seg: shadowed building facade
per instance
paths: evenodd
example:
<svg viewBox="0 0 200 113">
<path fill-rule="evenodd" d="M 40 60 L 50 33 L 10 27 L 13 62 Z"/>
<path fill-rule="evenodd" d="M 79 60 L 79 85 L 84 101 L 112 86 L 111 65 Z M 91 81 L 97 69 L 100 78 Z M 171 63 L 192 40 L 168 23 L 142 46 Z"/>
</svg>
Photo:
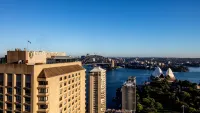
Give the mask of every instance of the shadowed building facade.
<svg viewBox="0 0 200 113">
<path fill-rule="evenodd" d="M 123 84 L 122 89 L 122 110 L 128 113 L 135 113 L 136 111 L 136 77 L 130 76 L 132 77 L 129 77 L 127 81 Z"/>
<path fill-rule="evenodd" d="M 89 113 L 105 113 L 106 109 L 106 70 L 103 69 L 99 67 L 95 67 L 90 71 L 89 84 Z"/>
<path fill-rule="evenodd" d="M 82 66 L 81 62 L 58 63 L 54 64 L 31 64 L 24 64 L 22 63 L 18 64 L 10 62 L 11 63 L 4 64 L 0 64 L 0 113 L 63 113 L 67 112 L 74 113 L 85 113 L 85 70 Z M 9 58 L 11 58 L 8 53 L 8 60 L 11 61 Z M 22 59 L 18 57 L 17 59 Z M 42 61 L 44 60 L 39 60 Z M 36 62 L 39 63 L 41 62 Z"/>
</svg>

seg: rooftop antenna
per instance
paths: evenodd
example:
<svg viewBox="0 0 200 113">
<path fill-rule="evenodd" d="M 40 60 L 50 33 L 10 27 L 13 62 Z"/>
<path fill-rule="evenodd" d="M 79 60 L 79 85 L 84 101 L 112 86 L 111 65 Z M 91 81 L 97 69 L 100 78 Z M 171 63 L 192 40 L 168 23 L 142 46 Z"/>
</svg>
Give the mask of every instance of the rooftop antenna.
<svg viewBox="0 0 200 113">
<path fill-rule="evenodd" d="M 27 52 L 28 50 L 28 45 L 32 43 L 28 40 L 27 43 Z"/>
</svg>

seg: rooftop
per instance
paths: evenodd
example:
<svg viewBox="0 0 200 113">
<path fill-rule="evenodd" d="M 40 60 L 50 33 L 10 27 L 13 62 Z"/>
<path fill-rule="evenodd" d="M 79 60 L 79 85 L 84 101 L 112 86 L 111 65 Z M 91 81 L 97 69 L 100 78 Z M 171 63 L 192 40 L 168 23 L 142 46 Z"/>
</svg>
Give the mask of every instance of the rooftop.
<svg viewBox="0 0 200 113">
<path fill-rule="evenodd" d="M 71 65 L 67 66 L 62 66 L 58 67 L 44 68 L 40 74 L 39 74 L 38 78 L 47 78 L 56 76 L 65 74 L 78 71 L 85 70 L 82 66 L 78 65 Z"/>
<path fill-rule="evenodd" d="M 100 67 L 95 67 L 89 72 L 106 72 L 106 70 L 105 70 Z"/>
<path fill-rule="evenodd" d="M 129 77 L 127 81 L 122 85 L 126 86 L 136 86 L 136 77 L 132 76 L 130 77 Z"/>
</svg>

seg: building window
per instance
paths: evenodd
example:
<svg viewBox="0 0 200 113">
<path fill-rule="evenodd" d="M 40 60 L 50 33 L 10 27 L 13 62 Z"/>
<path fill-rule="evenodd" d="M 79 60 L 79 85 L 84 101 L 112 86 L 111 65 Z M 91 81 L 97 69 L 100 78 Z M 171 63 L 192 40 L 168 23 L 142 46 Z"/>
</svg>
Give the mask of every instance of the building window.
<svg viewBox="0 0 200 113">
<path fill-rule="evenodd" d="M 31 96 L 31 90 L 29 89 L 25 89 L 25 95 L 30 96 Z"/>
<path fill-rule="evenodd" d="M 21 74 L 17 74 L 16 77 L 16 85 L 17 87 L 21 87 Z"/>
<path fill-rule="evenodd" d="M 60 89 L 62 87 L 62 83 L 60 83 Z"/>
<path fill-rule="evenodd" d="M 8 110 L 12 110 L 12 104 L 8 103 L 7 104 L 7 108 Z"/>
<path fill-rule="evenodd" d="M 58 106 L 61 108 L 62 107 L 62 103 Z"/>
<path fill-rule="evenodd" d="M 0 87 L 0 93 L 3 94 L 3 87 Z"/>
<path fill-rule="evenodd" d="M 25 97 L 25 103 L 30 104 L 31 103 L 31 99 L 29 97 Z"/>
<path fill-rule="evenodd" d="M 25 105 L 25 111 L 31 112 L 30 111 L 30 106 L 29 105 Z"/>
<path fill-rule="evenodd" d="M 70 74 L 68 77 L 69 78 L 71 78 Z"/>
<path fill-rule="evenodd" d="M 0 102 L 0 108 L 3 109 L 3 103 Z M 3 112 L 4 111 L 0 112 L 3 113 Z"/>
<path fill-rule="evenodd" d="M 39 105 L 39 109 L 47 109 L 48 107 L 48 105 Z"/>
<path fill-rule="evenodd" d="M 65 76 L 64 79 L 65 80 L 68 78 Z"/>
<path fill-rule="evenodd" d="M 80 75 L 80 73 L 77 74 Z"/>
<path fill-rule="evenodd" d="M 39 93 L 48 93 L 48 89 L 44 88 L 37 89 L 39 90 Z"/>
<path fill-rule="evenodd" d="M 16 93 L 17 95 L 21 95 L 21 88 L 16 88 Z"/>
<path fill-rule="evenodd" d="M 3 95 L 0 95 L 0 101 L 3 101 Z"/>
<path fill-rule="evenodd" d="M 48 99 L 48 97 L 42 96 L 37 98 L 40 100 L 38 101 L 47 101 Z"/>
<path fill-rule="evenodd" d="M 62 77 L 60 77 L 60 81 L 62 81 Z"/>
<path fill-rule="evenodd" d="M 68 83 L 64 82 L 64 86 L 66 86 L 66 84 Z"/>
<path fill-rule="evenodd" d="M 8 94 L 12 94 L 12 88 L 7 88 L 7 92 Z"/>
<path fill-rule="evenodd" d="M 39 81 L 39 85 L 48 85 L 48 81 Z"/>
<path fill-rule="evenodd" d="M 31 88 L 31 75 L 30 74 L 26 74 L 25 77 L 25 85 L 27 88 Z"/>
<path fill-rule="evenodd" d="M 59 99 L 59 101 L 62 101 L 62 95 Z"/>
<path fill-rule="evenodd" d="M 21 103 L 21 96 L 16 96 L 16 102 Z"/>
<path fill-rule="evenodd" d="M 21 104 L 16 104 L 16 110 L 21 111 Z"/>
<path fill-rule="evenodd" d="M 74 77 L 74 74 L 72 74 L 72 77 Z"/>
<path fill-rule="evenodd" d="M 13 87 L 12 86 L 12 76 L 13 78 L 12 74 L 7 74 L 7 86 Z"/>
<path fill-rule="evenodd" d="M 2 73 L 0 73 L 0 85 L 3 86 L 4 85 L 3 80 L 4 82 L 4 74 Z"/>
</svg>

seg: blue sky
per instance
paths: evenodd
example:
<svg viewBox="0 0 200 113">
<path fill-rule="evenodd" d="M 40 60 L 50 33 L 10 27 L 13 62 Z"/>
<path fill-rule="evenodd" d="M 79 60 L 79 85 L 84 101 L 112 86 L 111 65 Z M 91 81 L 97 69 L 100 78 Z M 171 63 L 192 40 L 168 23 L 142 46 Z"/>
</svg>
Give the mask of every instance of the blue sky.
<svg viewBox="0 0 200 113">
<path fill-rule="evenodd" d="M 94 54 L 92 53 L 100 54 L 104 56 L 142 56 L 146 57 L 150 56 L 161 57 L 200 57 L 200 0 L 0 0 L 0 55 L 4 54 L 8 49 L 21 48 L 27 48 L 27 40 L 30 40 L 33 44 L 29 45 L 29 49 L 34 50 L 63 51 L 70 55 L 84 55 L 87 53 Z"/>
</svg>

